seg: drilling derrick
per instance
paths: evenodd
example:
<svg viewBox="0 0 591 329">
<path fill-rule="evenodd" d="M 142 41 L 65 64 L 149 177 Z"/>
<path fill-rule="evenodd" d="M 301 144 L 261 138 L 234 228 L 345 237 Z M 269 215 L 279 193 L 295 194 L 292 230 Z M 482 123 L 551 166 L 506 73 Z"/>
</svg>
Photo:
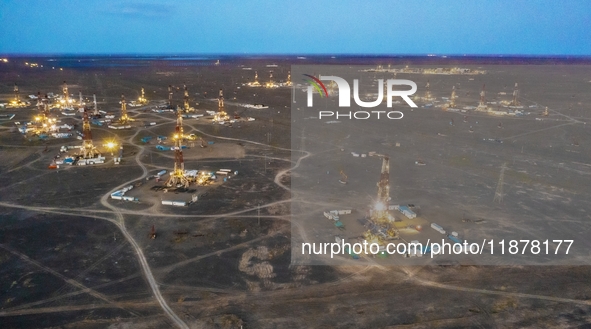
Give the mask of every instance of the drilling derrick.
<svg viewBox="0 0 591 329">
<path fill-rule="evenodd" d="M 82 93 L 80 91 L 79 94 L 79 106 L 82 107 L 84 102 L 83 101 Z"/>
<path fill-rule="evenodd" d="M 425 100 L 430 100 L 432 99 L 430 89 L 430 81 L 428 80 L 425 88 L 426 88 Z"/>
<path fill-rule="evenodd" d="M 167 186 L 172 187 L 176 187 L 181 186 L 187 189 L 189 185 L 189 181 L 185 174 L 184 167 L 184 163 L 182 151 L 182 142 L 184 134 L 182 123 L 182 118 L 181 111 L 177 111 L 177 124 L 175 130 L 174 141 L 175 139 L 175 159 L 174 168 L 170 175 L 169 179 L 166 183 Z"/>
<path fill-rule="evenodd" d="M 82 153 L 84 159 L 94 158 L 98 154 L 97 150 L 93 144 L 89 118 L 85 108 L 83 116 L 83 138 Z"/>
<path fill-rule="evenodd" d="M 18 86 L 15 82 L 14 89 L 14 101 L 16 105 L 20 105 L 20 96 Z"/>
<path fill-rule="evenodd" d="M 189 101 L 189 95 L 188 90 L 186 85 L 184 85 L 184 110 L 185 112 L 189 112 L 190 108 Z"/>
<path fill-rule="evenodd" d="M 224 103 L 223 90 L 221 89 L 219 90 L 218 105 L 218 111 L 215 115 L 214 117 L 214 121 L 221 122 L 228 120 L 229 118 L 227 114 L 224 109 Z"/>
<path fill-rule="evenodd" d="M 93 106 L 94 114 L 92 114 L 96 117 L 100 116 L 99 115 L 99 112 L 96 99 L 96 94 L 93 94 Z"/>
<path fill-rule="evenodd" d="M 62 87 L 63 94 L 64 106 L 67 107 L 68 107 L 69 102 L 68 89 L 66 82 L 65 80 L 63 83 L 63 89 Z"/>
<path fill-rule="evenodd" d="M 377 185 L 378 189 L 377 200 L 374 209 L 373 217 L 376 221 L 381 222 L 387 220 L 388 216 L 388 203 L 390 199 L 390 195 L 389 190 L 390 190 L 389 177 L 389 157 L 384 155 L 383 159 L 380 179 Z"/>
<path fill-rule="evenodd" d="M 455 102 L 456 96 L 456 91 L 455 86 L 453 86 L 451 95 L 450 100 L 449 107 L 451 107 L 452 108 L 456 106 Z"/>
<path fill-rule="evenodd" d="M 273 71 L 270 71 L 270 75 L 269 82 L 265 84 L 265 87 L 268 88 L 275 88 L 279 86 L 274 82 L 273 77 Z"/>
<path fill-rule="evenodd" d="M 287 79 L 285 83 L 285 86 L 292 86 L 291 78 L 291 74 L 289 70 L 288 73 Z"/>
<path fill-rule="evenodd" d="M 40 92 L 38 92 L 37 97 L 37 102 L 36 107 L 37 105 L 38 110 L 40 113 L 44 113 L 44 108 L 43 99 Z"/>
<path fill-rule="evenodd" d="M 479 106 L 477 107 L 484 108 L 486 107 L 485 94 L 485 86 L 484 84 L 480 93 L 480 97 Z"/>
<path fill-rule="evenodd" d="M 143 86 L 141 89 L 141 95 L 138 100 L 138 103 L 144 105 L 148 103 L 146 98 L 145 97 L 145 92 Z"/>
<path fill-rule="evenodd" d="M 173 90 L 171 85 L 169 85 L 168 88 L 168 94 L 169 92 L 168 99 L 168 107 L 169 109 L 173 109 L 172 100 L 173 94 Z"/>
<path fill-rule="evenodd" d="M 519 94 L 518 83 L 515 83 L 513 94 L 513 99 L 512 104 L 513 106 L 517 106 L 519 105 L 518 96 Z"/>
<path fill-rule="evenodd" d="M 122 124 L 126 124 L 130 121 L 131 121 L 127 114 L 125 97 L 122 93 L 121 98 L 121 115 L 119 121 Z"/>
</svg>

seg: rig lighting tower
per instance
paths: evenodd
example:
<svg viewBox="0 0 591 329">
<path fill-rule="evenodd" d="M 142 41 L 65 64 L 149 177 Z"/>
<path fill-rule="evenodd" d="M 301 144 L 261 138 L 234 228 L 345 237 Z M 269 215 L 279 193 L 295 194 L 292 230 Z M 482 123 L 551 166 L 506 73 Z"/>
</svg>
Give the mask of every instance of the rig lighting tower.
<svg viewBox="0 0 591 329">
<path fill-rule="evenodd" d="M 182 118 L 181 111 L 177 110 L 177 121 L 174 138 L 175 144 L 175 159 L 174 168 L 170 175 L 169 179 L 166 183 L 167 186 L 172 187 L 176 187 L 181 186 L 188 189 L 189 184 L 189 180 L 185 174 L 184 167 L 184 162 L 182 150 L 182 143 L 184 131 L 182 125 Z"/>
</svg>

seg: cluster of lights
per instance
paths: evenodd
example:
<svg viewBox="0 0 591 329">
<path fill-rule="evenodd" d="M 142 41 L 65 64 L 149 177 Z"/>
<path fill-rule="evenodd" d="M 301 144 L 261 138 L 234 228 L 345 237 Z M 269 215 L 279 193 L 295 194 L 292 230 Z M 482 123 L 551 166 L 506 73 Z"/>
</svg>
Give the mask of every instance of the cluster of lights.
<svg viewBox="0 0 591 329">
<path fill-rule="evenodd" d="M 36 63 L 31 63 L 25 62 L 25 65 L 29 67 L 43 67 L 43 65 L 40 65 Z"/>
<path fill-rule="evenodd" d="M 109 140 L 110 141 L 107 141 L 102 145 L 109 150 L 112 150 L 116 148 L 117 147 L 117 143 L 113 141 Z"/>
</svg>

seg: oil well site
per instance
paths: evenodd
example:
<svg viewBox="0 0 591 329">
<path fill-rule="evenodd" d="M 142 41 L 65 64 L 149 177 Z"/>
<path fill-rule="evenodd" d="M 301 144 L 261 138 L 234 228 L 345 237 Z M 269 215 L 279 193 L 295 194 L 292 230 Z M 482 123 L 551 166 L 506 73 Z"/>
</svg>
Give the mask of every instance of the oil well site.
<svg viewBox="0 0 591 329">
<path fill-rule="evenodd" d="M 225 57 L 205 58 L 127 57 L 8 57 L 0 60 L 0 325 L 6 328 L 363 328 L 576 327 L 591 322 L 589 248 L 591 173 L 591 66 L 584 62 L 535 63 L 472 59 L 434 59 L 417 63 L 405 58 L 271 57 Z M 323 255 L 302 255 L 301 243 L 370 241 L 380 244 L 442 239 L 451 243 L 503 239 L 574 240 L 569 256 L 433 258 L 427 248 L 398 254 L 373 256 L 349 251 L 332 259 Z M 366 85 L 357 94 L 366 103 L 381 98 L 376 92 L 380 79 L 407 79 L 417 83 L 413 109 L 398 98 L 391 109 L 404 113 L 402 120 L 357 120 L 353 113 L 361 108 L 337 109 L 338 87 L 326 81 L 327 90 L 311 89 L 305 74 L 320 79 L 330 65 L 348 66 L 344 78 L 358 77 Z M 318 111 L 341 111 L 339 116 L 318 118 Z M 308 93 L 313 94 L 315 109 L 305 108 Z M 384 101 L 379 110 L 389 111 Z"/>
</svg>

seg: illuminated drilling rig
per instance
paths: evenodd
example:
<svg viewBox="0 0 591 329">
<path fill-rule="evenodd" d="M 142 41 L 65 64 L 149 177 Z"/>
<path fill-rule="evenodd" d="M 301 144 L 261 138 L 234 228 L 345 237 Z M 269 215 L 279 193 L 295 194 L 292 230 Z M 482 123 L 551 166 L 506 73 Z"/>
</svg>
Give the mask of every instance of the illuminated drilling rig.
<svg viewBox="0 0 591 329">
<path fill-rule="evenodd" d="M 265 85 L 266 88 L 276 88 L 280 86 L 276 84 L 273 79 L 273 71 L 270 71 L 270 75 L 269 82 L 268 81 Z"/>
<path fill-rule="evenodd" d="M 518 83 L 515 83 L 513 94 L 513 97 L 512 106 L 516 106 L 520 105 L 519 102 L 518 98 L 519 94 Z"/>
<path fill-rule="evenodd" d="M 189 180 L 185 173 L 184 166 L 184 162 L 182 150 L 182 141 L 184 137 L 184 133 L 182 125 L 182 118 L 181 111 L 177 111 L 177 122 L 175 130 L 174 140 L 175 144 L 174 148 L 175 152 L 175 159 L 174 168 L 170 175 L 169 179 L 166 183 L 166 186 L 173 187 L 180 187 L 189 188 Z"/>
<path fill-rule="evenodd" d="M 450 108 L 454 108 L 456 105 L 455 101 L 456 97 L 456 89 L 454 85 L 452 88 L 452 92 L 450 98 L 448 107 Z"/>
<path fill-rule="evenodd" d="M 25 107 L 29 105 L 27 102 L 23 102 L 20 98 L 20 95 L 18 85 L 15 83 L 13 90 L 14 92 L 14 99 L 8 104 L 10 108 L 11 107 L 16 108 L 21 107 Z"/>
<path fill-rule="evenodd" d="M 122 93 L 121 98 L 121 115 L 119 119 L 119 123 L 123 125 L 127 124 L 132 121 L 135 121 L 127 115 L 127 106 L 125 98 L 125 97 Z"/>
<path fill-rule="evenodd" d="M 99 117 L 100 115 L 97 104 L 96 98 L 96 94 L 93 94 L 93 113 L 94 117 Z"/>
<path fill-rule="evenodd" d="M 172 104 L 173 93 L 173 89 L 171 85 L 169 85 L 168 88 L 168 109 L 174 109 L 174 108 Z"/>
<path fill-rule="evenodd" d="M 94 158 L 99 153 L 93 143 L 92 138 L 90 123 L 87 109 L 84 109 L 83 120 L 83 144 L 81 149 L 83 158 L 86 159 Z"/>
<path fill-rule="evenodd" d="M 388 204 L 390 200 L 389 165 L 389 157 L 386 155 L 377 155 L 382 157 L 382 166 L 380 178 L 377 184 L 378 190 L 377 199 L 370 211 L 370 229 L 364 233 L 364 238 L 370 243 L 374 243 L 383 244 L 385 240 L 396 238 L 398 235 L 398 230 L 391 224 L 394 222 L 394 218 L 390 213 Z"/>
<path fill-rule="evenodd" d="M 214 119 L 212 119 L 216 122 L 223 122 L 229 119 L 229 117 L 225 111 L 224 108 L 224 103 L 223 90 L 221 89 L 219 90 L 218 105 L 218 112 L 214 115 Z"/>
<path fill-rule="evenodd" d="M 291 74 L 289 70 L 288 73 L 288 74 L 286 82 L 282 83 L 281 86 L 287 87 L 292 86 L 291 78 Z"/>
<path fill-rule="evenodd" d="M 425 88 L 425 92 L 424 96 L 415 96 L 414 98 L 417 100 L 428 102 L 433 101 L 434 99 L 432 96 L 430 89 L 430 81 L 428 80 L 426 85 Z"/>
<path fill-rule="evenodd" d="M 188 113 L 189 112 L 193 112 L 196 110 L 190 106 L 189 99 L 189 93 L 186 84 L 184 86 L 184 111 Z"/>
<path fill-rule="evenodd" d="M 478 108 L 482 109 L 486 109 L 487 107 L 485 97 L 485 86 L 484 84 L 480 93 L 480 98 Z"/>
<path fill-rule="evenodd" d="M 261 85 L 259 81 L 258 80 L 258 73 L 256 70 L 255 73 L 254 81 L 247 84 L 247 86 L 252 87 L 261 87 Z"/>
<path fill-rule="evenodd" d="M 37 125 L 35 132 L 38 134 L 42 134 L 56 131 L 56 125 L 55 127 L 56 119 L 54 118 L 50 118 L 49 115 L 50 114 L 49 107 L 49 100 L 46 94 L 44 99 L 39 91 L 37 97 L 38 103 L 37 101 L 37 106 L 39 113 L 34 119 Z"/>
<path fill-rule="evenodd" d="M 145 96 L 145 92 L 143 86 L 141 89 L 141 95 L 138 99 L 137 103 L 143 105 L 149 104 L 148 103 L 148 101 Z"/>
<path fill-rule="evenodd" d="M 63 82 L 62 91 L 62 98 L 60 101 L 61 107 L 64 108 L 70 108 L 72 101 L 69 97 L 68 91 L 68 87 L 66 81 Z"/>
<path fill-rule="evenodd" d="M 377 184 L 378 190 L 377 199 L 373 209 L 372 218 L 375 222 L 382 223 L 387 221 L 389 217 L 388 210 L 388 203 L 390 199 L 389 166 L 389 156 L 383 156 L 382 166 L 380 179 Z"/>
</svg>

